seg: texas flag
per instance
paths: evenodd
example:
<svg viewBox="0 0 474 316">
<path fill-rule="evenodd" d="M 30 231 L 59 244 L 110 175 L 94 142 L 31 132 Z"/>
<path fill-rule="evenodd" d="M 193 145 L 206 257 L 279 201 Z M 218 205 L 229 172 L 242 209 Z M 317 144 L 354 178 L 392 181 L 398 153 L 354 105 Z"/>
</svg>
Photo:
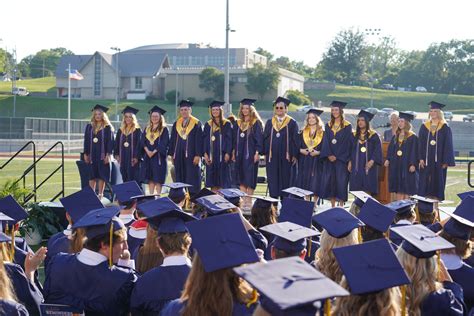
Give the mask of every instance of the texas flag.
<svg viewBox="0 0 474 316">
<path fill-rule="evenodd" d="M 83 80 L 84 78 L 82 74 L 76 69 L 71 69 L 69 73 L 69 79 L 78 80 Z"/>
</svg>

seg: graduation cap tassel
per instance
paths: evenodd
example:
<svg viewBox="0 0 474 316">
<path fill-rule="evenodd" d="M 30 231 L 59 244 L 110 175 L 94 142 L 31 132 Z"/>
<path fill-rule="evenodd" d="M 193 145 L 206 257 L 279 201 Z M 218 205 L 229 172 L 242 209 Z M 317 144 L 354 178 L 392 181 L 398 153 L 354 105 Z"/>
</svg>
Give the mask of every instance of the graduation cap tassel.
<svg viewBox="0 0 474 316">
<path fill-rule="evenodd" d="M 254 288 L 252 292 L 252 297 L 248 302 L 246 305 L 248 309 L 251 305 L 252 305 L 256 303 L 258 300 L 258 293 Z"/>
<path fill-rule="evenodd" d="M 441 277 L 441 254 L 439 250 L 437 253 L 437 277 L 439 281 Z"/>
<path fill-rule="evenodd" d="M 362 243 L 362 236 L 361 229 L 359 226 L 358 231 L 358 242 L 361 243 Z"/>
<path fill-rule="evenodd" d="M 406 316 L 406 285 L 402 285 L 404 286 L 401 286 L 401 296 L 402 294 L 401 301 L 401 314 L 402 316 Z"/>
<path fill-rule="evenodd" d="M 184 209 L 187 210 L 191 210 L 190 199 L 190 194 L 188 190 L 186 188 L 185 196 L 184 205 Z"/>
<path fill-rule="evenodd" d="M 421 219 L 419 210 L 418 203 L 415 207 L 416 217 L 416 221 L 420 223 L 421 223 Z"/>
<path fill-rule="evenodd" d="M 331 314 L 331 299 L 327 298 L 325 302 L 324 311 L 324 315 L 326 316 L 330 316 Z"/>
<path fill-rule="evenodd" d="M 310 257 L 311 256 L 312 244 L 312 237 L 309 237 L 308 243 L 309 242 L 308 248 L 307 257 Z"/>
<path fill-rule="evenodd" d="M 14 258 L 15 250 L 15 231 L 14 226 L 12 226 L 11 233 L 11 260 L 15 259 Z"/>
<path fill-rule="evenodd" d="M 113 253 L 113 222 L 112 220 L 109 232 L 109 267 L 112 267 L 113 263 L 113 257 L 112 259 Z"/>
</svg>

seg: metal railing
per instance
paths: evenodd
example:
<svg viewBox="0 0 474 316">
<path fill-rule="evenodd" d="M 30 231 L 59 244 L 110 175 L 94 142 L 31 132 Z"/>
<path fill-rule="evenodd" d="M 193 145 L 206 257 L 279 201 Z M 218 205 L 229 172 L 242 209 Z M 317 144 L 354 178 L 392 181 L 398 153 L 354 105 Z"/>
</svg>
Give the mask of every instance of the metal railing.
<svg viewBox="0 0 474 316">
<path fill-rule="evenodd" d="M 469 161 L 468 166 L 467 179 L 468 185 L 472 188 L 474 188 L 474 183 L 471 182 L 471 178 L 472 166 L 474 162 L 474 160 L 470 160 L 472 161 Z"/>
</svg>

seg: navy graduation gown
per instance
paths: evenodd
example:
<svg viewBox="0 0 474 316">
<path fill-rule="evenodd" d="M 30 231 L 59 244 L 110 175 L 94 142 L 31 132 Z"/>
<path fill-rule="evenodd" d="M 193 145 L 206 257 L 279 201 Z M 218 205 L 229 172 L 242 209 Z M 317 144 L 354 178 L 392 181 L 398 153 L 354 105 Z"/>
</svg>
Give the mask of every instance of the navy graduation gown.
<svg viewBox="0 0 474 316">
<path fill-rule="evenodd" d="M 400 246 L 404 239 L 398 234 L 396 232 L 392 231 L 389 228 L 389 233 L 388 237 L 391 242 L 397 246 Z M 398 223 L 390 225 L 390 227 L 397 227 L 409 225 L 411 224 L 404 223 L 398 224 L 400 223 Z M 392 246 L 396 252 L 397 248 L 392 245 Z"/>
<path fill-rule="evenodd" d="M 464 302 L 466 305 L 469 312 L 474 306 L 474 268 L 463 262 L 460 268 L 452 270 L 448 268 L 448 271 L 453 281 L 460 285 L 462 287 L 464 295 Z"/>
<path fill-rule="evenodd" d="M 312 192 L 319 197 L 321 193 L 321 184 L 323 168 L 323 159 L 318 155 L 313 157 L 309 154 L 306 156 L 299 153 L 298 162 L 298 175 L 295 186 Z M 313 145 L 305 143 L 305 135 L 310 132 L 303 130 L 298 136 L 298 149 L 307 149 L 311 148 L 317 151 L 321 152 L 324 140 L 324 131 L 321 131 L 320 137 L 319 139 L 317 134 L 311 141 L 311 135 L 308 136 L 307 142 L 314 141 Z"/>
<path fill-rule="evenodd" d="M 281 191 L 293 185 L 294 178 L 296 178 L 297 166 L 292 163 L 292 157 L 298 157 L 298 147 L 297 143 L 298 131 L 298 126 L 295 120 L 290 116 L 286 116 L 281 124 L 286 124 L 278 131 L 276 128 L 276 123 L 272 122 L 277 119 L 274 117 L 266 122 L 264 131 L 263 142 L 263 146 L 266 162 L 266 170 L 269 193 L 270 197 L 277 198 L 283 195 Z"/>
<path fill-rule="evenodd" d="M 210 120 L 205 123 L 203 134 L 203 153 L 207 154 L 212 161 L 210 165 L 206 165 L 206 171 L 205 186 L 210 187 L 231 188 L 231 177 L 230 164 L 232 152 L 232 126 L 229 121 L 225 120 L 222 127 L 222 132 L 220 128 L 212 133 Z M 227 153 L 229 156 L 229 161 L 225 162 L 224 158 Z"/>
<path fill-rule="evenodd" d="M 186 303 L 180 301 L 180 299 L 176 299 L 167 304 L 165 308 L 161 312 L 160 316 L 175 316 L 180 315 L 180 311 L 185 307 Z M 249 307 L 246 306 L 246 304 L 238 302 L 234 302 L 232 312 L 232 316 L 248 316 L 252 315 L 257 305 L 258 304 L 253 304 Z"/>
<path fill-rule="evenodd" d="M 335 134 L 327 122 L 325 128 L 325 138 L 323 142 L 323 146 L 321 152 L 321 156 L 324 160 L 323 169 L 323 175 L 321 183 L 322 187 L 321 194 L 321 198 L 326 199 L 334 198 L 339 201 L 347 201 L 348 197 L 348 191 L 349 173 L 347 169 L 347 165 L 350 158 L 350 150 L 352 138 L 352 125 L 346 120 L 339 131 Z M 330 162 L 327 158 L 332 155 L 338 159 L 334 162 Z"/>
<path fill-rule="evenodd" d="M 237 176 L 235 167 L 235 163 L 231 160 L 229 164 L 231 176 L 231 187 L 234 188 L 238 188 L 239 184 L 237 180 Z M 235 116 L 233 120 L 231 120 L 228 118 L 231 124 L 232 128 L 232 152 L 234 155 L 235 151 L 236 137 L 237 122 L 235 118 Z"/>
<path fill-rule="evenodd" d="M 141 245 L 143 245 L 144 242 L 146 238 L 146 233 L 144 235 L 142 230 L 137 231 L 134 227 L 129 227 L 127 230 L 127 240 L 128 248 L 132 256 L 135 254 L 138 254 L 138 250 Z M 136 259 L 136 257 L 131 257 L 133 258 L 131 259 Z M 146 232 L 146 228 L 145 230 L 144 228 L 144 232 Z"/>
<path fill-rule="evenodd" d="M 255 229 L 252 229 L 248 231 L 249 238 L 250 237 L 253 244 L 256 249 L 260 249 L 265 252 L 268 246 L 268 242 L 266 238 L 259 230 Z"/>
<path fill-rule="evenodd" d="M 146 133 L 147 129 L 145 129 L 141 138 L 141 148 L 143 149 L 146 147 L 151 151 L 157 150 L 157 153 L 150 158 L 144 151 L 143 153 L 143 166 L 145 170 L 144 174 L 145 180 L 149 181 L 153 181 L 155 183 L 164 184 L 166 180 L 168 169 L 167 159 L 167 155 L 169 148 L 169 132 L 167 127 L 164 127 L 162 132 L 159 137 L 152 142 L 147 138 Z"/>
<path fill-rule="evenodd" d="M 120 169 L 123 181 L 125 182 L 132 181 L 136 181 L 140 184 L 140 169 L 141 137 L 141 131 L 138 126 L 133 132 L 126 136 L 122 131 L 122 129 L 118 129 L 115 139 L 114 156 L 119 156 L 120 160 Z M 132 159 L 137 159 L 137 163 L 133 165 Z"/>
<path fill-rule="evenodd" d="M 200 121 L 194 117 L 190 117 L 190 121 L 187 126 L 189 130 L 185 131 L 182 126 L 182 118 L 180 118 L 173 124 L 168 154 L 172 157 L 175 170 L 176 182 L 181 182 L 193 185 L 189 190 L 190 194 L 193 195 L 199 192 L 201 187 L 201 162 L 197 165 L 193 164 L 194 157 L 202 157 L 203 143 L 203 138 L 202 125 Z"/>
<path fill-rule="evenodd" d="M 61 231 L 51 236 L 48 240 L 46 247 L 49 249 L 52 244 L 53 244 L 55 240 L 64 236 L 67 236 L 64 233 L 64 231 Z"/>
<path fill-rule="evenodd" d="M 243 185 L 252 189 L 255 190 L 257 184 L 258 170 L 259 162 L 254 163 L 254 157 L 256 152 L 263 153 L 263 127 L 261 121 L 257 120 L 253 125 L 244 131 L 243 132 L 239 125 L 241 125 L 240 120 L 236 123 L 234 133 L 235 163 L 235 170 L 236 180 L 238 185 Z"/>
<path fill-rule="evenodd" d="M 456 283 L 445 281 L 442 288 L 431 293 L 426 296 L 422 303 L 420 307 L 421 311 L 421 315 L 440 316 L 461 316 L 467 314 L 466 308 L 464 304 L 462 288 Z"/>
<path fill-rule="evenodd" d="M 379 166 L 381 166 L 383 161 L 382 152 L 382 147 L 379 135 L 374 131 L 370 131 L 369 134 L 368 140 L 362 142 L 354 135 L 351 148 L 351 162 L 352 168 L 350 174 L 350 191 L 364 191 L 375 196 L 379 192 L 378 177 Z M 366 163 L 371 160 L 375 161 L 374 162 L 373 166 L 369 169 L 367 174 L 365 169 Z"/>
<path fill-rule="evenodd" d="M 443 201 L 445 197 L 445 190 L 447 174 L 447 168 L 443 169 L 441 165 L 455 166 L 455 160 L 454 156 L 452 132 L 449 126 L 445 122 L 434 134 L 429 131 L 429 121 L 420 127 L 419 134 L 419 159 L 425 161 L 425 168 L 420 169 L 419 189 L 418 194 L 422 196 L 433 197 Z"/>
<path fill-rule="evenodd" d="M 0 299 L 0 311 L 2 311 L 2 315 L 11 316 L 28 316 L 29 314 L 25 307 L 17 302 L 8 300 Z"/>
<path fill-rule="evenodd" d="M 160 266 L 152 269 L 144 274 L 137 282 L 132 293 L 131 300 L 131 305 L 132 315 L 145 315 L 148 313 L 155 313 L 157 316 L 167 303 L 171 301 L 179 298 L 183 289 L 191 267 L 187 265 L 178 265 L 176 266 Z"/>
<path fill-rule="evenodd" d="M 84 137 L 84 147 L 83 152 L 89 156 L 90 160 L 90 179 L 100 179 L 109 182 L 111 175 L 111 168 L 110 163 L 104 164 L 105 155 L 112 155 L 113 147 L 113 134 L 110 126 L 107 126 L 101 130 L 95 135 L 91 123 L 86 126 Z"/>
<path fill-rule="evenodd" d="M 127 315 L 129 312 L 129 305 L 131 293 L 137 277 L 133 270 L 114 266 L 109 268 L 107 260 L 97 265 L 92 266 L 84 264 L 77 259 L 77 255 L 65 254 L 61 253 L 52 258 L 51 262 L 46 268 L 46 276 L 44 290 L 45 299 L 47 304 L 65 304 L 85 311 L 86 315 L 89 313 L 95 315 Z"/>
<path fill-rule="evenodd" d="M 414 133 L 410 132 L 410 134 L 405 141 L 400 144 L 397 139 L 397 137 L 394 137 L 388 147 L 387 155 L 387 159 L 389 162 L 389 191 L 392 192 L 414 195 L 418 192 L 419 169 L 418 158 L 418 138 Z M 413 165 L 417 169 L 412 174 L 409 169 Z"/>
<path fill-rule="evenodd" d="M 4 263 L 5 269 L 9 278 L 10 278 L 14 290 L 19 302 L 25 306 L 28 311 L 30 315 L 40 315 L 40 305 L 43 301 L 43 295 L 38 287 L 30 282 L 25 274 L 23 269 L 17 264 L 11 263 Z"/>
<path fill-rule="evenodd" d="M 70 241 L 68 237 L 68 236 L 63 235 L 63 236 L 54 240 L 51 244 L 48 242 L 47 252 L 46 257 L 44 261 L 44 266 L 46 267 L 51 259 L 53 257 L 59 253 L 61 252 L 65 253 L 69 253 L 70 251 Z"/>
</svg>

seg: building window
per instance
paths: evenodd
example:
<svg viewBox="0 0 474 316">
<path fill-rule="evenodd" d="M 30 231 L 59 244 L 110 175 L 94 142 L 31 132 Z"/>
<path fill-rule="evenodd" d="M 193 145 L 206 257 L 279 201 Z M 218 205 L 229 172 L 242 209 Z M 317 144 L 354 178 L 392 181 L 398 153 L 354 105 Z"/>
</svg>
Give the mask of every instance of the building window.
<svg viewBox="0 0 474 316">
<path fill-rule="evenodd" d="M 94 96 L 100 96 L 101 94 L 101 62 L 102 60 L 100 55 L 98 54 L 96 54 L 94 60 Z"/>
<path fill-rule="evenodd" d="M 204 57 L 202 56 L 192 56 L 191 59 L 191 65 L 194 66 L 200 66 L 204 65 Z"/>
<path fill-rule="evenodd" d="M 135 77 L 135 89 L 137 90 L 141 90 L 143 86 L 142 81 L 142 77 Z"/>
<path fill-rule="evenodd" d="M 176 56 L 176 58 L 175 65 L 178 66 L 185 66 L 189 65 L 189 57 L 187 56 Z"/>
</svg>

